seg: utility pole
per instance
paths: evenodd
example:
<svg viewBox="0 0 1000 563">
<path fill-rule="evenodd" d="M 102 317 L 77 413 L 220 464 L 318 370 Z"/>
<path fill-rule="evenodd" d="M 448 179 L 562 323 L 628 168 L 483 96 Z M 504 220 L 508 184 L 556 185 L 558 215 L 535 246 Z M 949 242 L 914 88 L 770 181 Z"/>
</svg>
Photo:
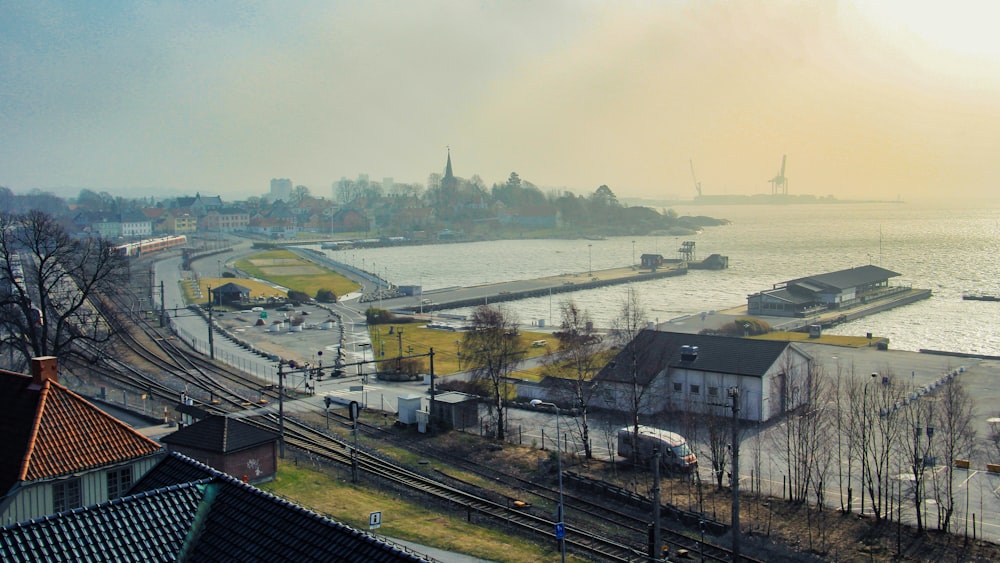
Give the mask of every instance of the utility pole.
<svg viewBox="0 0 1000 563">
<path fill-rule="evenodd" d="M 435 409 L 435 398 L 436 392 L 435 387 L 434 350 L 432 346 L 429 350 L 430 384 L 430 400 L 428 422 L 427 426 L 430 433 L 432 431 Z"/>
<path fill-rule="evenodd" d="M 655 561 L 660 561 L 662 557 L 661 526 L 660 519 L 661 505 L 660 494 L 661 490 L 660 483 L 660 449 L 654 449 L 653 462 L 654 485 L 653 486 L 653 540 L 651 558 Z"/>
<path fill-rule="evenodd" d="M 398 350 L 397 371 L 401 371 L 401 362 L 403 353 L 402 342 L 403 329 L 399 328 L 396 332 L 398 341 Z"/>
<path fill-rule="evenodd" d="M 278 365 L 278 381 L 279 403 L 279 458 L 284 459 L 285 448 L 284 435 L 284 412 L 283 408 L 284 390 L 284 374 L 283 370 L 284 362 L 280 361 Z"/>
<path fill-rule="evenodd" d="M 210 359 L 215 360 L 214 346 L 213 313 L 213 304 L 212 289 L 210 285 L 208 288 L 209 296 L 209 304 L 208 311 L 209 315 L 208 332 L 208 343 L 210 354 Z"/>
<path fill-rule="evenodd" d="M 164 302 L 165 296 L 164 282 L 161 279 L 160 286 L 160 300 L 161 304 L 160 319 L 160 326 L 161 328 L 165 327 L 166 323 L 166 319 L 165 300 Z"/>
<path fill-rule="evenodd" d="M 728 393 L 732 401 L 732 459 L 733 459 L 731 480 L 732 498 L 732 514 L 731 518 L 732 532 L 732 562 L 737 563 L 740 558 L 740 533 L 739 494 L 739 438 L 738 419 L 740 390 L 738 386 L 729 387 Z"/>
</svg>

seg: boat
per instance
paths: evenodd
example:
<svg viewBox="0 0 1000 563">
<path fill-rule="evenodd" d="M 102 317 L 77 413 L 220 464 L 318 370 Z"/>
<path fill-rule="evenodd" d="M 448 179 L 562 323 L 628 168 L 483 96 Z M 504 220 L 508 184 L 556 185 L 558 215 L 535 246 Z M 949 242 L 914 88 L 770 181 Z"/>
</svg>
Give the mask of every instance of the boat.
<svg viewBox="0 0 1000 563">
<path fill-rule="evenodd" d="M 962 300 L 989 301 L 1000 302 L 1000 295 L 989 294 L 974 292 L 967 292 L 962 295 Z"/>
</svg>

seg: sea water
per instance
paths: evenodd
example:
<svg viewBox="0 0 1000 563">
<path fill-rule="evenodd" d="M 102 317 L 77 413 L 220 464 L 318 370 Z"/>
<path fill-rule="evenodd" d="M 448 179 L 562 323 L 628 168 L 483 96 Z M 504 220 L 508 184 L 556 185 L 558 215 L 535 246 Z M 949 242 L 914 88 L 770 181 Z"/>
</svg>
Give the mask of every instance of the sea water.
<svg viewBox="0 0 1000 563">
<path fill-rule="evenodd" d="M 394 284 L 422 285 L 425 293 L 435 289 L 603 270 L 636 264 L 645 252 L 675 259 L 683 241 L 694 240 L 697 260 L 714 253 L 729 256 L 729 269 L 721 271 L 692 270 L 686 275 L 504 303 L 527 325 L 542 320 L 547 325 L 559 324 L 559 305 L 570 298 L 589 313 L 598 327 L 608 327 L 620 313 L 629 290 L 634 291 L 650 322 L 658 322 L 745 305 L 747 296 L 791 279 L 871 264 L 899 273 L 890 283 L 933 290 L 932 298 L 838 326 L 826 333 L 863 335 L 868 332 L 890 339 L 891 348 L 907 350 L 932 349 L 1000 356 L 1000 302 L 963 301 L 962 292 L 1000 293 L 1000 205 L 959 204 L 861 203 L 800 205 L 674 206 L 679 215 L 703 215 L 731 220 L 729 225 L 707 228 L 693 236 L 660 236 L 610 237 L 605 240 L 514 240 L 330 251 L 331 256 L 376 274 Z"/>
</svg>

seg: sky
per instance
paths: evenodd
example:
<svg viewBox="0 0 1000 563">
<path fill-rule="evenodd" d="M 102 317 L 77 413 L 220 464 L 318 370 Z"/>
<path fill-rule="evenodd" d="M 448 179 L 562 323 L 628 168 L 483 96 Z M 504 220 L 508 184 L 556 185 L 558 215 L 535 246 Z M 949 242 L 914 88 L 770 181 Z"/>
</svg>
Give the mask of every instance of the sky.
<svg viewBox="0 0 1000 563">
<path fill-rule="evenodd" d="M 1000 40 L 993 28 L 1000 15 L 996 2 L 862 1 L 606 1 L 448 0 L 284 1 L 2 0 L 0 12 L 0 184 L 20 194 L 36 188 L 72 197 L 83 187 L 120 195 L 217 194 L 231 200 L 266 194 L 271 178 L 285 178 L 329 198 L 333 181 L 360 175 L 426 185 L 430 173 L 442 173 L 449 146 L 456 176 L 479 176 L 487 186 L 505 181 L 512 172 L 542 188 L 589 194 L 603 183 L 621 198 L 692 198 L 695 194 L 692 167 L 705 195 L 766 194 L 785 154 L 789 193 L 855 199 L 982 198 L 1000 193 Z"/>
</svg>

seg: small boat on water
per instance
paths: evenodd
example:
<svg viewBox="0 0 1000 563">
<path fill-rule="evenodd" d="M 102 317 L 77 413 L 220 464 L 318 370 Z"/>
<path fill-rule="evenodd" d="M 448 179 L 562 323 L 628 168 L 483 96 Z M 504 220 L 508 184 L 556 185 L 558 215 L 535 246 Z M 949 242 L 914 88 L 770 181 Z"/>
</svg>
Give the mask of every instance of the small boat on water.
<svg viewBox="0 0 1000 563">
<path fill-rule="evenodd" d="M 995 301 L 1000 302 L 1000 295 L 989 294 L 974 292 L 967 292 L 962 295 L 962 300 L 989 301 Z"/>
</svg>

